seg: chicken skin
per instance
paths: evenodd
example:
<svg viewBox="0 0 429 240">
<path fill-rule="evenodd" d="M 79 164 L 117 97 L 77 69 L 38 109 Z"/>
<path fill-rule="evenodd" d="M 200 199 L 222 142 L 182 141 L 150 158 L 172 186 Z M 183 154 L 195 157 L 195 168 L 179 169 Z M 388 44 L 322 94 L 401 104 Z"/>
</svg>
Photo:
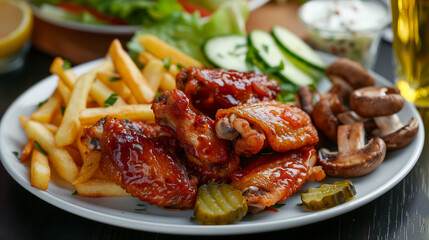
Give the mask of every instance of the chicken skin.
<svg viewBox="0 0 429 240">
<path fill-rule="evenodd" d="M 317 154 L 314 147 L 306 147 L 282 153 L 275 153 L 268 155 L 260 155 L 251 160 L 249 165 L 240 170 L 234 172 L 229 176 L 232 180 L 231 185 L 235 188 L 241 190 L 243 195 L 246 199 L 249 207 L 249 211 L 256 212 L 260 211 L 279 202 L 283 202 L 298 190 L 308 180 L 315 180 L 320 181 L 326 176 L 320 167 L 313 167 L 317 160 Z"/>
<path fill-rule="evenodd" d="M 196 198 L 198 180 L 189 174 L 184 164 L 175 154 L 171 154 L 168 149 L 160 139 L 164 137 L 168 137 L 168 131 L 162 131 L 159 126 L 144 126 L 144 123 L 136 123 L 129 121 L 119 121 L 111 117 L 103 118 L 92 127 L 85 129 L 82 138 L 92 149 L 101 151 L 100 169 L 119 185 L 134 196 L 151 204 L 155 204 L 160 207 L 177 208 L 181 209 L 192 208 Z M 155 134 L 150 138 L 150 134 Z"/>
<path fill-rule="evenodd" d="M 200 177 L 202 183 L 213 181 L 216 182 L 224 182 L 228 180 L 228 174 L 237 169 L 239 164 L 239 158 L 232 150 L 228 141 L 221 139 L 217 137 L 214 128 L 215 125 L 214 120 L 204 115 L 199 115 L 192 111 L 189 105 L 189 100 L 182 91 L 176 89 L 171 91 L 167 91 L 163 93 L 156 99 L 152 106 L 155 116 L 156 122 L 163 126 L 167 126 L 174 130 L 180 145 L 184 150 L 188 158 L 188 163 L 196 172 Z"/>
<path fill-rule="evenodd" d="M 249 103 L 275 99 L 280 90 L 278 83 L 274 80 L 269 80 L 267 74 L 256 74 L 252 72 L 241 72 L 229 70 L 215 69 L 207 69 L 190 68 L 182 70 L 176 77 L 177 88 L 183 91 L 190 100 L 191 103 L 197 110 L 206 114 L 213 118 L 217 110 L 227 108 L 245 103 Z"/>
<path fill-rule="evenodd" d="M 284 152 L 300 148 L 306 146 L 317 144 L 318 140 L 317 130 L 313 125 L 309 116 L 298 107 L 276 101 L 265 101 L 261 102 L 243 104 L 227 109 L 219 110 L 216 115 L 216 133 L 221 138 L 235 141 L 235 152 L 239 155 L 249 156 L 257 153 L 268 146 L 276 152 Z"/>
</svg>

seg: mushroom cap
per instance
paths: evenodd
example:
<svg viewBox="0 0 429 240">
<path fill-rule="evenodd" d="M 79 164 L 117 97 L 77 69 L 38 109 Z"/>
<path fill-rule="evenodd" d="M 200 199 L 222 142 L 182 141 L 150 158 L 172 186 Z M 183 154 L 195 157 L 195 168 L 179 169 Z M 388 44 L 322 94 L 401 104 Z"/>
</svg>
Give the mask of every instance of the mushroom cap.
<svg viewBox="0 0 429 240">
<path fill-rule="evenodd" d="M 337 139 L 337 128 L 339 124 L 339 123 L 332 110 L 330 104 L 329 99 L 323 98 L 314 106 L 312 117 L 313 121 L 317 128 L 318 129 L 327 137 L 331 140 L 335 142 Z"/>
<path fill-rule="evenodd" d="M 366 87 L 355 90 L 350 97 L 350 106 L 352 110 L 362 117 L 366 117 L 368 118 L 373 117 L 388 116 L 396 113 L 400 111 L 404 105 L 404 99 L 400 94 L 398 88 L 386 87 Z"/>
<path fill-rule="evenodd" d="M 386 144 L 388 150 L 392 150 L 399 149 L 406 146 L 407 145 L 414 139 L 418 132 L 419 126 L 417 119 L 413 117 L 410 120 L 407 124 L 402 127 L 394 132 L 381 137 L 384 141 Z"/>
<path fill-rule="evenodd" d="M 342 79 L 348 83 L 354 89 L 370 86 L 375 86 L 375 81 L 374 79 L 363 66 L 356 62 L 346 58 L 340 58 L 329 66 L 326 70 L 326 74 L 328 78 L 332 80 L 332 76 L 336 76 Z"/>
<path fill-rule="evenodd" d="M 319 150 L 319 163 L 327 175 L 335 177 L 342 177 L 346 178 L 353 177 L 357 177 L 365 175 L 369 173 L 379 166 L 383 161 L 385 157 L 386 151 L 386 146 L 384 142 L 381 138 L 376 137 L 371 139 L 364 147 L 358 151 L 342 154 L 337 153 L 339 152 L 331 152 L 327 149 L 323 148 Z"/>
</svg>

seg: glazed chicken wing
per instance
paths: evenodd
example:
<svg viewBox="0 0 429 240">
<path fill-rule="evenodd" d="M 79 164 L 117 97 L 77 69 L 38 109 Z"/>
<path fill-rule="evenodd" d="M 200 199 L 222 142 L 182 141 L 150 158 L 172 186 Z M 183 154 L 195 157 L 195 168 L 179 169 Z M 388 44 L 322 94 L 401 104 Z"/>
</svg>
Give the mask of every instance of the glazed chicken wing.
<svg viewBox="0 0 429 240">
<path fill-rule="evenodd" d="M 102 155 L 100 162 L 100 169 L 105 173 L 114 181 L 121 186 L 128 192 L 144 201 L 161 207 L 178 208 L 189 208 L 193 207 L 196 197 L 197 191 L 197 179 L 190 177 L 183 163 L 175 155 L 171 153 L 157 137 L 167 136 L 168 132 L 161 131 L 160 127 L 152 126 L 146 126 L 129 121 L 119 121 L 111 117 L 107 117 L 102 119 L 94 126 L 84 130 L 85 134 L 82 138 L 94 150 L 101 149 Z M 149 134 L 155 134 L 152 139 L 146 135 L 145 131 Z"/>
<path fill-rule="evenodd" d="M 209 115 L 210 117 L 214 117 L 218 109 L 228 108 L 239 104 L 263 101 L 275 99 L 280 90 L 278 83 L 274 80 L 269 80 L 266 74 L 256 74 L 252 72 L 248 72 L 228 71 L 220 69 L 208 69 L 188 68 L 183 70 L 176 76 L 177 88 L 183 91 L 190 100 L 193 107 L 202 112 Z"/>
<path fill-rule="evenodd" d="M 283 153 L 277 153 L 255 157 L 249 165 L 240 170 L 234 172 L 229 176 L 232 180 L 231 185 L 235 188 L 241 190 L 247 201 L 249 207 L 249 211 L 256 212 L 280 202 L 284 201 L 298 190 L 308 180 L 321 180 L 326 176 L 320 167 L 313 167 L 317 159 L 316 150 L 312 147 L 305 147 L 300 149 Z"/>
<path fill-rule="evenodd" d="M 317 129 L 313 125 L 309 116 L 298 107 L 276 101 L 265 101 L 263 102 L 251 103 L 239 105 L 231 108 L 218 111 L 216 115 L 216 133 L 221 138 L 235 141 L 235 152 L 240 155 L 248 156 L 253 154 L 257 154 L 262 149 L 268 146 L 277 152 L 283 152 L 296 149 L 310 145 L 315 145 L 318 141 Z"/>
<path fill-rule="evenodd" d="M 161 94 L 155 101 L 152 106 L 155 116 L 156 122 L 163 126 L 167 126 L 174 130 L 181 146 L 185 151 L 188 158 L 189 165 L 194 169 L 201 178 L 202 183 L 211 181 L 222 182 L 226 181 L 230 172 L 238 168 L 239 162 L 239 158 L 232 150 L 228 141 L 218 138 L 214 130 L 214 120 L 204 115 L 199 115 L 192 111 L 189 106 L 189 100 L 181 90 L 177 90 L 167 91 Z"/>
</svg>

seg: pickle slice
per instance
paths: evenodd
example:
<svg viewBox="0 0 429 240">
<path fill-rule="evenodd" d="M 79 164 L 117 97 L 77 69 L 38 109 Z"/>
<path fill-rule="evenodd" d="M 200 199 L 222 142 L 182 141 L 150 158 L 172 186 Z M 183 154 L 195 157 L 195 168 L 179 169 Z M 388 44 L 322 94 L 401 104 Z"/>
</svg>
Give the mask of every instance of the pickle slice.
<svg viewBox="0 0 429 240">
<path fill-rule="evenodd" d="M 247 206 L 245 197 L 243 197 L 240 191 L 227 184 L 208 183 L 210 184 L 205 184 L 199 187 L 199 191 L 197 197 L 194 209 L 194 216 L 201 224 L 208 225 L 213 225 L 232 224 L 242 219 L 247 213 Z"/>
<path fill-rule="evenodd" d="M 305 193 L 301 194 L 301 198 L 303 205 L 307 208 L 311 210 L 318 210 L 330 208 L 341 204 L 352 199 L 356 195 L 356 191 L 354 186 L 350 180 L 347 180 L 343 182 L 335 182 L 332 184 L 323 184 L 316 188 L 309 188 Z"/>
</svg>

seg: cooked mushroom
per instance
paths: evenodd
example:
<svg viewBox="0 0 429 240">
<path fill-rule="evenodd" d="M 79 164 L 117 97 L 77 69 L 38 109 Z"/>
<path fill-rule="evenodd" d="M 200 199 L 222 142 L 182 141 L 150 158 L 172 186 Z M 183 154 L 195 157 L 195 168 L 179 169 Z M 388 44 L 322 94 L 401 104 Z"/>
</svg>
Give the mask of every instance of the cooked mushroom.
<svg viewBox="0 0 429 240">
<path fill-rule="evenodd" d="M 312 88 L 308 86 L 303 86 L 298 89 L 298 90 L 295 96 L 295 101 L 297 106 L 299 107 L 311 116 L 312 113 L 314 109 L 313 102 L 314 100 L 318 101 L 319 97 L 317 93 L 313 92 Z"/>
<path fill-rule="evenodd" d="M 339 113 L 337 116 L 338 119 L 341 124 L 351 124 L 357 122 L 363 122 L 364 124 L 364 128 L 366 132 L 372 132 L 375 128 L 376 130 L 377 126 L 375 122 L 372 118 L 363 118 L 353 111 L 347 111 L 345 112 Z"/>
<path fill-rule="evenodd" d="M 350 97 L 350 106 L 359 116 L 364 117 L 373 117 L 386 116 L 394 114 L 400 111 L 404 104 L 404 99 L 400 94 L 398 89 L 389 87 L 366 87 L 354 91 Z"/>
<path fill-rule="evenodd" d="M 319 161 L 327 175 L 338 177 L 357 177 L 365 175 L 369 173 L 379 166 L 385 158 L 386 150 L 386 146 L 383 140 L 377 137 L 373 138 L 365 145 L 365 132 L 362 121 L 347 125 L 342 125 L 338 127 L 338 152 L 332 152 L 325 148 L 319 149 Z"/>
<path fill-rule="evenodd" d="M 333 84 L 332 88 L 329 91 L 330 94 L 337 94 L 342 103 L 347 103 L 350 95 L 354 89 L 358 89 L 364 87 L 370 86 L 374 86 L 375 82 L 373 78 L 363 66 L 356 62 L 349 59 L 344 58 L 340 58 L 329 66 L 326 70 L 326 74 Z"/>
<path fill-rule="evenodd" d="M 388 150 L 392 150 L 401 148 L 409 144 L 415 137 L 418 131 L 419 125 L 417 120 L 413 118 L 404 126 L 396 113 L 400 111 L 404 104 L 404 100 L 396 88 L 378 87 L 361 88 L 353 92 L 350 98 L 350 106 L 356 113 L 363 117 L 373 117 L 377 127 L 372 133 L 373 135 L 381 137 L 385 142 Z"/>
<path fill-rule="evenodd" d="M 337 138 L 337 128 L 339 124 L 336 114 L 347 110 L 339 101 L 336 95 L 323 95 L 320 100 L 314 107 L 313 112 L 311 116 L 316 127 L 327 137 L 331 140 L 335 142 Z"/>
<path fill-rule="evenodd" d="M 380 117 L 374 118 L 378 128 L 371 132 L 373 135 L 381 137 L 385 142 L 388 150 L 392 150 L 399 149 L 407 145 L 414 139 L 418 132 L 419 126 L 418 121 L 413 116 L 408 123 L 404 125 L 396 114 L 390 116 L 384 117 Z"/>
</svg>

